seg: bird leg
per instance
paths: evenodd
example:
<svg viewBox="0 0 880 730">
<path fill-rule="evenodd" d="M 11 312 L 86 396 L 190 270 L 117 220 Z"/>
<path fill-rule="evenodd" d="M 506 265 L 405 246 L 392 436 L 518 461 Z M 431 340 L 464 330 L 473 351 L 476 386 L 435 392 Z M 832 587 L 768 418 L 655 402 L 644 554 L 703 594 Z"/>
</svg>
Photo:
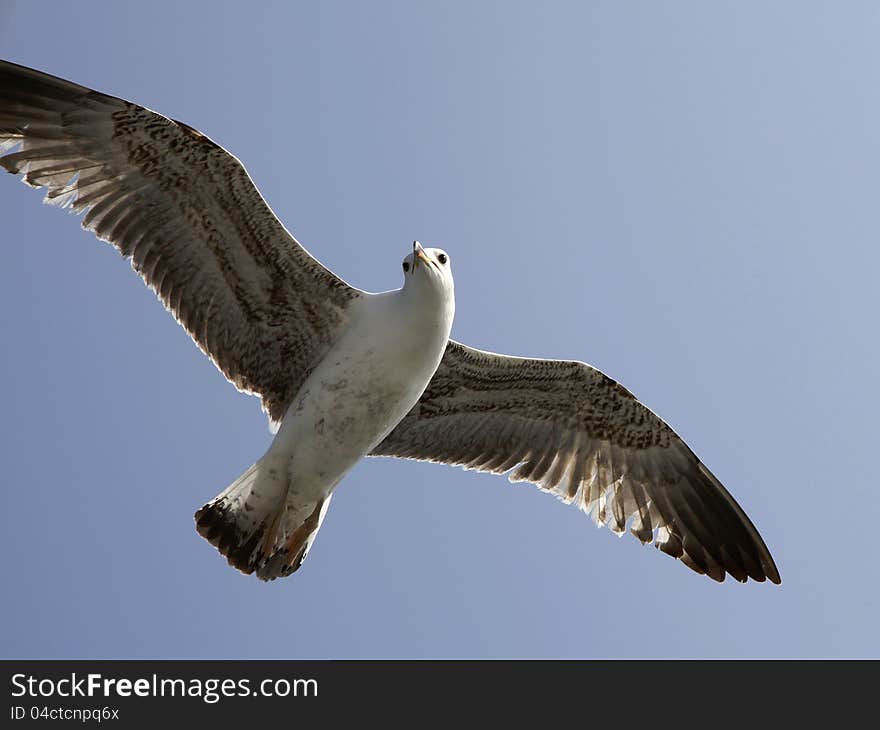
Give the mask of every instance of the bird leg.
<svg viewBox="0 0 880 730">
<path fill-rule="evenodd" d="M 274 551 L 273 550 L 279 527 L 282 516 L 286 510 L 286 498 L 275 514 L 263 538 L 261 551 L 264 558 L 269 558 Z"/>
<path fill-rule="evenodd" d="M 321 510 L 325 500 L 318 500 L 313 511 L 300 526 L 296 528 L 288 540 L 286 546 L 288 553 L 287 565 L 292 568 L 297 559 L 301 560 L 301 556 L 307 540 L 309 536 L 317 530 L 320 517 Z"/>
</svg>

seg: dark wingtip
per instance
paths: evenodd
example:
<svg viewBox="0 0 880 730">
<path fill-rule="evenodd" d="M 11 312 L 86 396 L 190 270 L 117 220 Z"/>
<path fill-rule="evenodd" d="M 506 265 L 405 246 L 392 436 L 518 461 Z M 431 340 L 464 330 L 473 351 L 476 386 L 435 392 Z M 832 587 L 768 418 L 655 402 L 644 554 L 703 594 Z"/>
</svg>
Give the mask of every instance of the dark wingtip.
<svg viewBox="0 0 880 730">
<path fill-rule="evenodd" d="M 764 566 L 766 571 L 767 577 L 770 581 L 776 585 L 781 585 L 782 582 L 781 577 L 775 564 L 771 557 L 770 566 Z"/>
</svg>

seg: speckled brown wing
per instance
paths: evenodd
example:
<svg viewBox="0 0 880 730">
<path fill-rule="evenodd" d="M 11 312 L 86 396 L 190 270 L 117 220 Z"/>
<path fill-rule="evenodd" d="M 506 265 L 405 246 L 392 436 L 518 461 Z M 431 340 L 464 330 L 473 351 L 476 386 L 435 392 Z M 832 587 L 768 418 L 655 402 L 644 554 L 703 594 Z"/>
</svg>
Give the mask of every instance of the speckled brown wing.
<svg viewBox="0 0 880 730">
<path fill-rule="evenodd" d="M 589 513 L 599 525 L 608 524 L 617 534 L 629 529 L 642 542 L 654 541 L 662 551 L 679 559 L 694 570 L 721 582 L 728 572 L 734 579 L 780 582 L 780 576 L 763 540 L 739 505 L 675 432 L 623 387 L 599 371 L 581 362 L 519 358 L 481 351 L 450 341 L 440 366 L 419 402 L 371 455 L 434 461 L 492 473 L 512 472 L 509 480 L 530 482 Z"/>
<path fill-rule="evenodd" d="M 116 247 L 221 371 L 239 389 L 260 395 L 271 420 L 278 421 L 309 371 L 348 321 L 347 306 L 364 293 L 347 285 L 306 252 L 276 218 L 237 159 L 195 129 L 134 104 L 16 64 L 0 61 L 0 155 L 0 165 L 32 186 L 48 188 L 47 201 L 86 213 L 82 226 Z"/>
</svg>

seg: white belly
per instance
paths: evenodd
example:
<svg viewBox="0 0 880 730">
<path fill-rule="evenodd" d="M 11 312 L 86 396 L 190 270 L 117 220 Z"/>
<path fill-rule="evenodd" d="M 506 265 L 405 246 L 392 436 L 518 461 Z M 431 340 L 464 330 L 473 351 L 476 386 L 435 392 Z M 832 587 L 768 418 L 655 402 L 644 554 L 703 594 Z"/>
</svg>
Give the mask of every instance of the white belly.
<svg viewBox="0 0 880 730">
<path fill-rule="evenodd" d="M 399 292 L 367 298 L 346 332 L 311 373 L 292 402 L 275 439 L 264 459 L 272 462 L 272 467 L 289 476 L 292 494 L 317 498 L 326 495 L 357 462 L 387 435 L 416 403 L 436 370 L 445 349 L 451 325 L 451 313 L 439 312 L 436 308 L 400 306 Z"/>
</svg>

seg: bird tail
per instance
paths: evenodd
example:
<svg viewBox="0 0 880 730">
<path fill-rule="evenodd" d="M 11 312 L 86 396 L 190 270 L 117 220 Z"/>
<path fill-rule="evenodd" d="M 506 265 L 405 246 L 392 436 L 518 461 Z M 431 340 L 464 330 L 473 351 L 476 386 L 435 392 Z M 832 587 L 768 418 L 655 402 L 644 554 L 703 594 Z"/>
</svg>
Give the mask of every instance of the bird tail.
<svg viewBox="0 0 880 730">
<path fill-rule="evenodd" d="M 233 567 L 246 574 L 256 573 L 257 577 L 266 581 L 289 575 L 297 570 L 305 559 L 329 505 L 330 495 L 318 501 L 298 500 L 291 498 L 290 481 L 284 470 L 271 469 L 258 461 L 229 486 L 195 513 L 196 528 L 199 534 L 218 549 Z"/>
</svg>

